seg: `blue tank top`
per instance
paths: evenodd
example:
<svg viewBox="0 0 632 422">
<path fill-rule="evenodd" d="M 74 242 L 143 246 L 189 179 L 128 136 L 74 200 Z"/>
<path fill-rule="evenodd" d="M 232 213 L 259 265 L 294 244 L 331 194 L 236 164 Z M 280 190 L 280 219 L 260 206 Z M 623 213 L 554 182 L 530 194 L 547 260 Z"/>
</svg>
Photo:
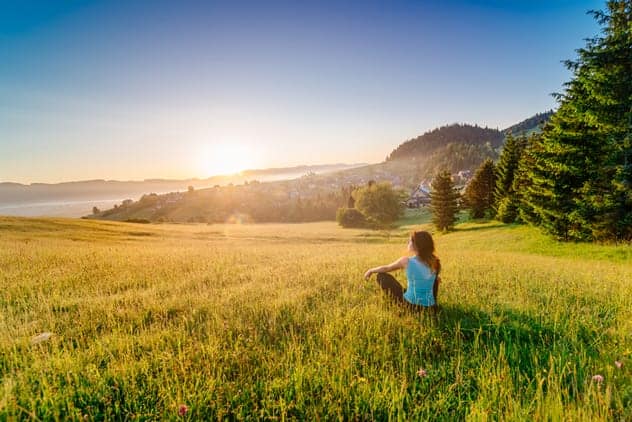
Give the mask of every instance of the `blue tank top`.
<svg viewBox="0 0 632 422">
<path fill-rule="evenodd" d="M 435 305 L 435 299 L 433 293 L 433 288 L 436 276 L 427 265 L 419 261 L 418 257 L 415 256 L 409 259 L 406 270 L 406 274 L 408 282 L 408 286 L 403 296 L 405 300 L 415 305 L 430 306 Z"/>
</svg>

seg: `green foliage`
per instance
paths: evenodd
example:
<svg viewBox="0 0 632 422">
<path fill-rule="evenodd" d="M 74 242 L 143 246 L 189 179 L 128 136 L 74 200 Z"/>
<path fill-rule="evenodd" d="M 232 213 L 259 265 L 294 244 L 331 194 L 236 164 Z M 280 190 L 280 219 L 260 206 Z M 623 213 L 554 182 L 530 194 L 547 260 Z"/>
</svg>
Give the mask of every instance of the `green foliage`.
<svg viewBox="0 0 632 422">
<path fill-rule="evenodd" d="M 497 208 L 495 218 L 504 223 L 512 223 L 516 221 L 518 217 L 518 208 L 519 204 L 514 196 L 506 196 L 501 199 L 497 204 Z"/>
<path fill-rule="evenodd" d="M 0 420 L 246 420 L 250 419 L 347 420 L 632 420 L 631 393 L 632 249 L 628 246 L 557 243 L 528 226 L 471 223 L 459 226 L 451 235 L 434 237 L 442 264 L 441 311 L 436 319 L 412 315 L 391 306 L 374 282 L 361 279 L 365 270 L 400 256 L 411 228 L 393 231 L 390 239 L 375 230 L 343 230 L 333 223 L 242 225 L 135 225 L 87 220 L 0 218 L 0 316 L 0 373 L 2 377 Z M 53 333 L 49 340 L 31 345 L 32 337 L 43 332 Z M 177 417 L 181 403 L 189 408 L 184 418 Z M 596 373 L 605 377 L 600 386 L 592 378 Z M 423 367 L 426 377 L 416 375 Z"/>
<path fill-rule="evenodd" d="M 372 226 L 378 228 L 385 228 L 389 227 L 403 214 L 404 208 L 403 202 L 404 198 L 403 193 L 392 188 L 391 184 L 387 182 L 371 183 L 354 191 L 355 205 L 358 210 L 366 217 L 366 221 Z"/>
<path fill-rule="evenodd" d="M 506 137 L 506 140 L 496 168 L 496 180 L 494 192 L 494 197 L 497 219 L 506 223 L 511 223 L 515 221 L 518 215 L 519 195 L 514 189 L 514 181 L 523 152 L 527 144 L 527 139 L 523 136 L 517 138 L 510 134 Z"/>
<path fill-rule="evenodd" d="M 451 230 L 454 226 L 457 217 L 458 207 L 457 201 L 459 196 L 455 188 L 449 171 L 442 171 L 437 174 L 433 180 L 431 186 L 431 202 L 430 207 L 433 214 L 433 223 L 437 229 L 444 231 Z"/>
<path fill-rule="evenodd" d="M 340 226 L 347 228 L 361 228 L 367 226 L 367 221 L 365 215 L 355 208 L 350 208 L 342 207 L 337 210 L 336 216 L 336 220 Z"/>
<path fill-rule="evenodd" d="M 541 147 L 540 134 L 532 134 L 528 139 L 521 157 L 515 175 L 513 185 L 513 189 L 518 199 L 518 214 L 517 219 L 535 226 L 539 226 L 541 222 L 539 215 L 535 212 L 533 201 L 539 200 L 539 189 L 533 184 L 533 178 L 538 168 L 536 167 Z"/>
<path fill-rule="evenodd" d="M 493 213 L 494 199 L 494 191 L 496 183 L 495 167 L 492 160 L 489 159 L 484 161 L 476 171 L 472 179 L 467 186 L 464 195 L 465 206 L 470 209 L 472 218 L 482 218 Z"/>
<path fill-rule="evenodd" d="M 628 1 L 609 1 L 607 11 L 592 13 L 603 27 L 602 35 L 589 40 L 584 48 L 578 50 L 578 60 L 565 62 L 573 74 L 573 79 L 567 83 L 565 93 L 558 95 L 560 106 L 531 151 L 533 168 L 530 173 L 532 185 L 524 199 L 541 226 L 548 232 L 564 240 L 577 239 L 632 239 L 632 32 L 629 27 L 632 20 L 632 4 Z"/>
</svg>

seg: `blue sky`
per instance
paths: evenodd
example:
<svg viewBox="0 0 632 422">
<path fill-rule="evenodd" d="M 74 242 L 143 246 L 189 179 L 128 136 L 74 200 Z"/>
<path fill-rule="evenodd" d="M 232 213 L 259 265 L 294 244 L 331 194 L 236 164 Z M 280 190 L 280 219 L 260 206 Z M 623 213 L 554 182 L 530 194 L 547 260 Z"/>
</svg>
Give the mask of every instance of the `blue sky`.
<svg viewBox="0 0 632 422">
<path fill-rule="evenodd" d="M 549 93 L 559 91 L 570 75 L 560 62 L 575 56 L 574 50 L 599 31 L 597 25 L 585 11 L 604 7 L 599 1 L 338 1 L 334 2 L 90 1 L 0 1 L 0 181 L 51 182 L 100 178 L 125 180 L 163 177 L 168 178 L 202 177 L 240 169 L 340 162 L 380 162 L 397 144 L 442 124 L 465 122 L 502 128 L 556 105 Z"/>
</svg>

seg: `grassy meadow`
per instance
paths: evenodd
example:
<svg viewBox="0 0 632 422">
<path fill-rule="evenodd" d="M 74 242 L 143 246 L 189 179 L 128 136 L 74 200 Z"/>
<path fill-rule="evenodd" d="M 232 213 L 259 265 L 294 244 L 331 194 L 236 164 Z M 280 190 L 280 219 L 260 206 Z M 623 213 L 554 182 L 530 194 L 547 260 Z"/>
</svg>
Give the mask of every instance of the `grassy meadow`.
<svg viewBox="0 0 632 422">
<path fill-rule="evenodd" d="M 64 219 L 28 219 L 0 217 L 0 420 L 26 419 L 41 420 L 271 419 L 285 420 L 632 420 L 632 246 L 624 245 L 560 244 L 527 227 L 484 223 L 463 223 L 452 233 L 434 236 L 443 266 L 439 316 L 413 315 L 394 307 L 378 290 L 374 277 L 368 282 L 361 277 L 367 268 L 389 262 L 405 253 L 408 230 L 429 227 L 424 219 L 409 215 L 403 228 L 387 232 L 342 229 L 331 223 L 245 225 L 165 224 L 136 224 Z M 53 334 L 40 342 L 33 336 L 48 332 Z"/>
</svg>

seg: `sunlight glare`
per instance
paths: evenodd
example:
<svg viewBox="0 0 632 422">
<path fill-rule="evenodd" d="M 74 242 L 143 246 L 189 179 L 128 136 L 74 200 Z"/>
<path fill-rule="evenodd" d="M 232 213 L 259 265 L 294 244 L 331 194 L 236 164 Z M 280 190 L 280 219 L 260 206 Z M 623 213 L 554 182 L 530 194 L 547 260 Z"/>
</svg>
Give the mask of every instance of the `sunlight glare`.
<svg viewBox="0 0 632 422">
<path fill-rule="evenodd" d="M 252 149 L 240 144 L 226 144 L 208 145 L 203 148 L 199 156 L 199 161 L 200 171 L 204 177 L 208 177 L 216 175 L 225 175 L 238 173 L 244 170 L 253 168 L 255 162 L 254 157 L 256 155 Z"/>
</svg>

